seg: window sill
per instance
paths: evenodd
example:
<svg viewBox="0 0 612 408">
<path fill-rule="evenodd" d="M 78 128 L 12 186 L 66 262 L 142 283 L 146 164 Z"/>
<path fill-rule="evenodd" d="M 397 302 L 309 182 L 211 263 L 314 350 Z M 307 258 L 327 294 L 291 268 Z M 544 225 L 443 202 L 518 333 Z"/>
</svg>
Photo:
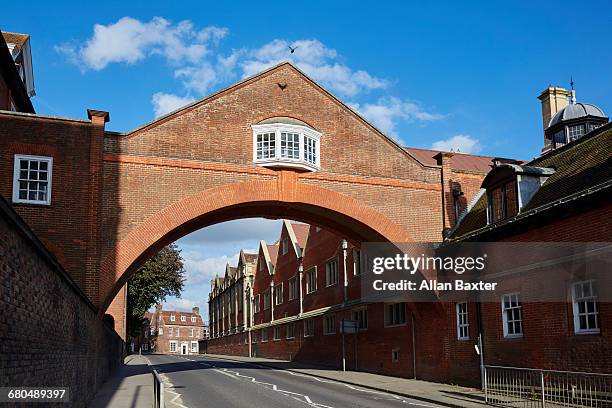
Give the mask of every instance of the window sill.
<svg viewBox="0 0 612 408">
<path fill-rule="evenodd" d="M 338 285 L 338 282 L 330 284 L 326 284 L 326 288 L 336 286 Z"/>
<path fill-rule="evenodd" d="M 320 166 L 313 164 L 309 163 L 305 161 L 289 159 L 280 159 L 275 158 L 271 159 L 255 159 L 254 162 L 256 165 L 264 167 L 274 167 L 295 168 L 308 171 L 315 171 L 320 170 Z"/>
<path fill-rule="evenodd" d="M 464 337 L 466 338 L 457 338 L 458 341 L 463 342 L 469 341 L 471 339 L 468 337 Z"/>
<path fill-rule="evenodd" d="M 336 333 L 337 332 L 333 332 L 329 333 L 323 333 L 324 336 L 335 335 Z"/>
<path fill-rule="evenodd" d="M 405 321 L 404 323 L 395 324 L 385 325 L 384 324 L 384 328 L 392 328 L 406 326 L 406 325 Z"/>
<path fill-rule="evenodd" d="M 504 335 L 504 339 L 508 339 L 512 340 L 513 339 L 521 339 L 523 338 L 523 334 L 515 334 L 513 335 Z"/>
<path fill-rule="evenodd" d="M 581 330 L 575 331 L 574 335 L 593 335 L 600 334 L 600 329 L 591 329 L 589 330 Z"/>
</svg>

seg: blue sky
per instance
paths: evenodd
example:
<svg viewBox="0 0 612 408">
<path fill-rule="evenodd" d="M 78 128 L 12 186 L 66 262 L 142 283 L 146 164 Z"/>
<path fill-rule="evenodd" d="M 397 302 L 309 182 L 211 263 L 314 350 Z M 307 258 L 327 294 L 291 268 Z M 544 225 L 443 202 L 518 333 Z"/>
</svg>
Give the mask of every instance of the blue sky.
<svg viewBox="0 0 612 408">
<path fill-rule="evenodd" d="M 107 2 L 103 4 L 68 2 L 29 2 L 27 7 L 15 2 L 4 4 L 0 19 L 1 30 L 31 33 L 37 95 L 33 100 L 37 113 L 82 118 L 88 107 L 110 111 L 109 130 L 126 131 L 152 120 L 155 116 L 227 86 L 280 60 L 292 58 L 302 69 L 400 143 L 416 147 L 455 149 L 472 153 L 528 159 L 537 155 L 542 145 L 541 113 L 537 94 L 550 84 L 568 87 L 570 75 L 575 79 L 578 101 L 595 103 L 608 113 L 612 108 L 611 6 L 605 1 L 592 1 L 580 7 L 575 1 L 503 2 L 383 2 L 359 4 L 347 1 L 271 2 L 180 2 L 180 6 L 164 2 Z M 278 222 L 236 222 L 189 236 L 180 241 L 188 262 L 191 283 L 183 298 L 202 303 L 208 286 L 201 283 L 200 275 L 224 258 L 234 256 L 241 246 L 255 249 L 260 238 L 274 240 Z M 299 46 L 294 54 L 289 54 L 287 44 Z M 226 234 L 233 229 L 243 239 Z"/>
</svg>

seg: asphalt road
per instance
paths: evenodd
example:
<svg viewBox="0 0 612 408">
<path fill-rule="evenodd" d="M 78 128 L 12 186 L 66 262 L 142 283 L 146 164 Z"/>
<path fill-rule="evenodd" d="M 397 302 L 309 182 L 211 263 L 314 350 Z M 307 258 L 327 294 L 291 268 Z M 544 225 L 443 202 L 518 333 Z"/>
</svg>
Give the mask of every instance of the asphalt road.
<svg viewBox="0 0 612 408">
<path fill-rule="evenodd" d="M 429 408 L 438 408 L 442 406 L 390 394 L 283 370 L 274 369 L 252 364 L 202 356 L 148 355 L 150 362 L 161 374 L 165 382 L 167 407 L 189 408 L 206 407 L 222 408 L 227 407 L 271 408 L 284 407 L 303 407 L 308 406 L 324 408 L 339 407 L 361 407 L 374 408 L 407 406 Z"/>
</svg>

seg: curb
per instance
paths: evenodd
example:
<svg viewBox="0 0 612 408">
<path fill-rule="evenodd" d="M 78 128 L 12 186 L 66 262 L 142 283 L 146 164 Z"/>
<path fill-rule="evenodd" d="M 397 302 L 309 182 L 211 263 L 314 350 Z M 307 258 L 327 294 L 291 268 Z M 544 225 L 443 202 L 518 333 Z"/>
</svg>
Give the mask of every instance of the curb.
<svg viewBox="0 0 612 408">
<path fill-rule="evenodd" d="M 396 395 L 434 404 L 440 405 L 451 408 L 465 408 L 465 405 L 458 405 L 448 402 L 440 401 L 420 396 L 416 396 L 411 394 L 393 391 L 388 390 L 380 387 L 371 386 L 351 381 L 332 378 L 320 375 L 302 372 L 298 369 L 286 368 L 280 368 L 276 367 L 272 364 L 267 364 L 264 362 L 252 362 L 231 358 L 231 356 L 219 355 L 208 355 L 212 357 L 231 361 L 240 362 L 263 367 L 294 372 L 300 374 L 314 377 L 324 379 L 355 386 Z M 484 407 L 488 407 L 488 404 L 476 402 L 472 402 L 472 404 L 476 404 Z M 203 357 L 209 354 L 202 354 Z"/>
</svg>

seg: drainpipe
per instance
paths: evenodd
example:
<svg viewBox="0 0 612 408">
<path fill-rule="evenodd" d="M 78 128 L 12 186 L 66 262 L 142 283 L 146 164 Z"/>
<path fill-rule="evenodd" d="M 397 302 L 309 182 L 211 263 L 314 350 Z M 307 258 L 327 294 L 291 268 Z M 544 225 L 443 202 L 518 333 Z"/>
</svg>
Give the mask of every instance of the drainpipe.
<svg viewBox="0 0 612 408">
<path fill-rule="evenodd" d="M 270 283 L 270 298 L 271 316 L 271 322 L 275 321 L 274 320 L 274 283 L 273 279 Z"/>
<path fill-rule="evenodd" d="M 348 245 L 347 241 L 343 238 L 341 245 L 343 253 L 343 260 L 344 282 L 344 302 L 345 304 L 348 300 L 348 284 L 347 263 L 347 253 Z"/>
<path fill-rule="evenodd" d="M 412 344 L 413 364 L 413 377 L 416 381 L 417 378 L 416 369 L 416 357 L 415 328 L 415 322 L 414 315 L 412 312 L 411 316 L 412 324 Z"/>
<path fill-rule="evenodd" d="M 298 274 L 299 272 L 299 302 L 300 308 L 299 315 L 301 316 L 303 313 L 303 289 L 302 291 L 303 285 L 303 259 L 301 256 L 299 259 Z"/>
</svg>

